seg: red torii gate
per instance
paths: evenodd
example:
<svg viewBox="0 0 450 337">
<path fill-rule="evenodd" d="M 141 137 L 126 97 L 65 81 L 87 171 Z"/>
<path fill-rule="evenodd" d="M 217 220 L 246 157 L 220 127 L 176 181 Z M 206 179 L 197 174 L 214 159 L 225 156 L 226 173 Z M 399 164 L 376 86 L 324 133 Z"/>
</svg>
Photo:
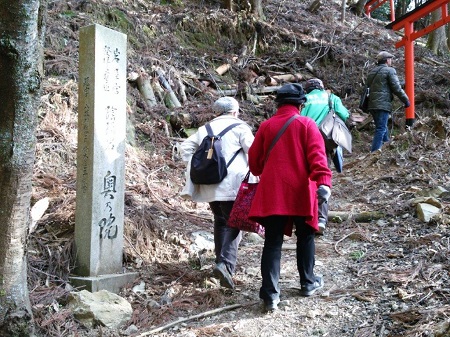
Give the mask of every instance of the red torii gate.
<svg viewBox="0 0 450 337">
<path fill-rule="evenodd" d="M 414 90 L 414 40 L 415 40 L 425 35 L 450 22 L 450 18 L 448 14 L 448 4 L 450 0 L 429 0 L 412 11 L 406 14 L 397 20 L 387 25 L 386 28 L 398 31 L 404 28 L 404 36 L 400 41 L 395 44 L 396 49 L 405 46 L 405 91 L 409 98 L 411 103 L 410 107 L 406 109 L 406 125 L 411 126 L 414 124 L 415 117 Z M 439 9 L 441 7 L 441 19 L 418 31 L 414 27 L 414 23 L 426 15 Z"/>
<path fill-rule="evenodd" d="M 371 0 L 367 2 L 364 7 L 366 15 L 369 17 L 370 17 L 370 13 L 388 1 L 388 0 Z M 390 7 L 391 21 L 394 21 L 395 19 L 395 13 L 394 0 L 389 0 L 390 1 Z"/>
</svg>

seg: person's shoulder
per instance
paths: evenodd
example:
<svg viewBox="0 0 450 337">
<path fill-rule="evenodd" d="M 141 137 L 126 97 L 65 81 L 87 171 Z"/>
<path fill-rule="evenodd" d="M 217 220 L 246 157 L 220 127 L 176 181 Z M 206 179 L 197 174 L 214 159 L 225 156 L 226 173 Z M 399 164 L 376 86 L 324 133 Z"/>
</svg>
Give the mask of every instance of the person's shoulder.
<svg viewBox="0 0 450 337">
<path fill-rule="evenodd" d="M 333 99 L 337 99 L 340 100 L 341 98 L 337 95 L 333 93 L 330 93 L 330 97 Z"/>
<path fill-rule="evenodd" d="M 327 92 L 325 90 L 315 89 L 311 91 L 307 94 L 306 93 L 306 97 L 319 96 L 323 94 L 325 92 Z"/>
<path fill-rule="evenodd" d="M 372 68 L 371 68 L 368 74 L 371 75 L 375 74 L 380 68 L 380 65 L 376 65 Z"/>
<path fill-rule="evenodd" d="M 387 67 L 390 74 L 396 75 L 397 73 L 396 74 L 396 69 L 392 67 Z"/>
<path fill-rule="evenodd" d="M 312 123 L 316 126 L 316 123 L 314 119 L 308 116 L 300 115 L 297 119 L 299 122 L 308 126 Z"/>
<path fill-rule="evenodd" d="M 239 119 L 235 122 L 240 124 L 236 126 L 238 127 L 238 128 L 246 132 L 250 131 L 251 133 L 252 131 L 252 127 L 246 122 L 242 120 Z"/>
</svg>

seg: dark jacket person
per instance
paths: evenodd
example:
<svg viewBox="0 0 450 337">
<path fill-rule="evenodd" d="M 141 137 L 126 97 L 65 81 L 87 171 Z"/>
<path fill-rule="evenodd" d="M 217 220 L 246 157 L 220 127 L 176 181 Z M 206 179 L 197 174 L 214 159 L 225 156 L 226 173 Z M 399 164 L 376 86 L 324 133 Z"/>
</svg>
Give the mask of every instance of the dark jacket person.
<svg viewBox="0 0 450 337">
<path fill-rule="evenodd" d="M 389 141 L 389 137 L 387 125 L 390 113 L 392 113 L 392 102 L 395 94 L 404 104 L 406 108 L 410 106 L 409 99 L 405 92 L 402 88 L 395 69 L 391 67 L 394 56 L 386 51 L 382 51 L 377 56 L 377 66 L 370 71 L 367 78 L 367 85 L 370 89 L 369 101 L 368 106 L 368 111 L 372 114 L 376 128 L 372 143 L 371 152 L 380 150 L 383 144 Z"/>
</svg>

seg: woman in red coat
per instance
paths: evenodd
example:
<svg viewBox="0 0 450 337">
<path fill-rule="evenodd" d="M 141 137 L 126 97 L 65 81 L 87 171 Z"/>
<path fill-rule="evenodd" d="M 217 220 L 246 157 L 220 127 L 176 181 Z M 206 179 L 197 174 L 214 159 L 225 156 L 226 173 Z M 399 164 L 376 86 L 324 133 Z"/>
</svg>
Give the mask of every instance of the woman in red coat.
<svg viewBox="0 0 450 337">
<path fill-rule="evenodd" d="M 299 116 L 290 124 L 270 151 L 271 143 L 279 131 L 292 116 L 298 115 L 307 99 L 301 84 L 287 84 L 279 89 L 275 100 L 278 104 L 278 108 L 274 116 L 261 124 L 249 152 L 249 167 L 252 174 L 260 177 L 260 182 L 248 217 L 261 223 L 265 228 L 265 240 L 261 262 L 262 284 L 259 297 L 264 301 L 266 311 L 276 310 L 280 294 L 279 284 L 281 252 L 284 234 L 291 236 L 294 224 L 296 228 L 297 244 L 297 265 L 300 277 L 301 295 L 310 296 L 318 289 L 323 287 L 322 277 L 314 275 L 315 249 L 314 237 L 318 228 L 317 193 L 329 200 L 332 174 L 328 166 L 323 138 L 312 118 Z"/>
</svg>

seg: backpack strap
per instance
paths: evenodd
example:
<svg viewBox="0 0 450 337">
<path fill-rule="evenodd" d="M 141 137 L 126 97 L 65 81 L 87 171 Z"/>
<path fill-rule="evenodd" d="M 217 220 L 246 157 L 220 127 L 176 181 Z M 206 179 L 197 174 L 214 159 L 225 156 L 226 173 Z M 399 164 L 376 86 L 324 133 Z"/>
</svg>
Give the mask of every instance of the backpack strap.
<svg viewBox="0 0 450 337">
<path fill-rule="evenodd" d="M 228 168 L 229 166 L 240 152 L 242 149 L 241 147 L 236 153 L 235 151 L 235 153 L 232 157 L 227 163 L 226 167 Z"/>
<path fill-rule="evenodd" d="M 206 122 L 205 127 L 207 131 L 208 136 L 212 137 L 214 136 L 213 131 L 209 123 L 207 123 Z"/>
<path fill-rule="evenodd" d="M 220 132 L 217 136 L 218 138 L 222 138 L 227 132 L 233 128 L 238 125 L 242 124 L 244 123 L 235 123 L 230 125 Z M 241 147 L 237 152 L 235 152 L 231 159 L 228 161 L 226 167 L 228 168 L 230 164 L 231 164 L 242 149 Z M 214 135 L 211 127 L 209 123 L 208 122 L 205 126 L 210 137 L 214 137 Z"/>
<path fill-rule="evenodd" d="M 236 123 L 232 124 L 227 127 L 221 132 L 218 135 L 218 137 L 223 137 L 227 132 L 233 128 L 238 125 L 242 124 L 244 123 Z"/>
</svg>

